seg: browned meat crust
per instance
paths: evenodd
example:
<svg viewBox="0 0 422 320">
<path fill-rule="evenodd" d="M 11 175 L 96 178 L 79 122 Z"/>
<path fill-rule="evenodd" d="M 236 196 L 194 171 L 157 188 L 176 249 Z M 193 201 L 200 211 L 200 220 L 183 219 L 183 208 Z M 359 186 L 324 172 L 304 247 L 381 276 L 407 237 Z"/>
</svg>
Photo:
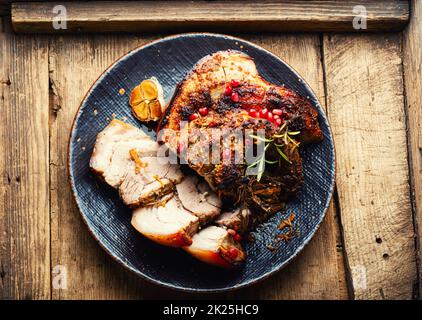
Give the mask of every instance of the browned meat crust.
<svg viewBox="0 0 422 320">
<path fill-rule="evenodd" d="M 281 110 L 284 123 L 288 124 L 289 131 L 301 131 L 295 138 L 303 144 L 321 140 L 322 136 L 318 121 L 318 114 L 308 101 L 289 89 L 270 84 L 259 75 L 252 59 L 245 54 L 235 51 L 223 51 L 203 58 L 177 87 L 164 117 L 159 124 L 159 130 L 172 129 L 178 133 L 170 136 L 164 135 L 164 141 L 181 157 L 179 137 L 186 131 L 189 138 L 188 144 L 189 153 L 186 157 L 188 165 L 205 178 L 212 188 L 222 198 L 236 202 L 245 201 L 251 206 L 267 213 L 275 212 L 281 209 L 285 200 L 297 193 L 303 182 L 301 158 L 297 148 L 282 147 L 283 151 L 289 158 L 290 163 L 279 161 L 278 164 L 266 167 L 265 174 L 260 181 L 254 176 L 245 176 L 246 164 L 232 161 L 217 163 L 207 163 L 213 156 L 203 150 L 211 150 L 210 146 L 220 143 L 212 137 L 206 142 L 191 134 L 196 130 L 215 128 L 232 132 L 237 129 L 265 130 L 265 134 L 269 139 L 278 132 L 280 124 L 258 117 L 252 117 L 248 111 L 255 106 L 260 109 Z M 230 147 L 229 159 L 233 160 L 237 148 L 241 148 L 244 155 L 245 144 L 233 143 Z M 232 94 L 225 93 L 227 86 L 234 78 L 238 83 L 230 88 Z M 270 147 L 265 156 L 276 155 L 275 147 Z M 224 159 L 224 148 L 220 149 L 220 159 Z M 201 108 L 206 108 L 206 115 L 201 115 Z M 181 127 L 183 120 L 189 124 Z M 235 100 L 232 95 L 236 95 Z"/>
</svg>

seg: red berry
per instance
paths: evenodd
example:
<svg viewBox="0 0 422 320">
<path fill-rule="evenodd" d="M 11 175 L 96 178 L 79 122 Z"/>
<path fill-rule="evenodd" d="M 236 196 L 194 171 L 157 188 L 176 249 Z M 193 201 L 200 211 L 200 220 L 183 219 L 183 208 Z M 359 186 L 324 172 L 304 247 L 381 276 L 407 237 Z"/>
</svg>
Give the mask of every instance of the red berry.
<svg viewBox="0 0 422 320">
<path fill-rule="evenodd" d="M 250 116 L 255 118 L 259 116 L 259 112 L 255 111 L 257 110 L 252 108 L 248 110 L 250 111 L 248 112 Z"/>
<path fill-rule="evenodd" d="M 199 112 L 201 116 L 206 116 L 208 113 L 208 108 L 206 107 L 201 107 L 203 108 L 199 108 Z"/>
<path fill-rule="evenodd" d="M 194 113 L 189 116 L 189 121 L 192 121 L 198 118 L 199 117 L 198 114 Z"/>
<path fill-rule="evenodd" d="M 227 96 L 232 94 L 232 87 L 229 85 L 228 85 L 225 87 L 224 94 L 225 95 Z"/>
<path fill-rule="evenodd" d="M 238 250 L 235 248 L 231 248 L 228 253 L 230 258 L 233 259 L 235 259 L 238 255 Z"/>
<path fill-rule="evenodd" d="M 239 102 L 239 95 L 236 93 L 231 93 L 231 96 L 230 97 L 233 102 Z"/>
<path fill-rule="evenodd" d="M 230 235 L 235 236 L 236 235 L 236 231 L 232 229 L 228 229 L 227 231 Z"/>
<path fill-rule="evenodd" d="M 281 109 L 273 109 L 272 112 L 275 116 L 276 115 L 281 116 L 283 113 Z"/>
<path fill-rule="evenodd" d="M 260 113 L 260 117 L 262 118 L 266 118 L 267 112 L 268 114 L 268 109 L 265 108 L 261 110 Z"/>
<path fill-rule="evenodd" d="M 232 87 L 236 87 L 240 85 L 240 81 L 236 79 L 232 79 L 230 83 Z"/>
<path fill-rule="evenodd" d="M 223 152 L 223 159 L 229 159 L 231 155 L 231 151 L 227 149 L 226 148 Z"/>
<path fill-rule="evenodd" d="M 233 238 L 236 242 L 240 242 L 242 239 L 241 235 L 236 233 Z"/>
<path fill-rule="evenodd" d="M 282 120 L 280 119 L 276 119 L 274 122 L 277 126 L 281 126 L 282 122 Z"/>
<path fill-rule="evenodd" d="M 279 119 L 280 119 L 280 116 L 275 114 L 273 117 L 274 120 Z"/>
<path fill-rule="evenodd" d="M 270 112 L 268 112 L 266 117 L 268 121 L 272 122 L 273 120 L 273 114 Z"/>
<path fill-rule="evenodd" d="M 177 150 L 179 154 L 182 153 L 185 148 L 185 146 L 181 141 L 178 145 Z"/>
</svg>

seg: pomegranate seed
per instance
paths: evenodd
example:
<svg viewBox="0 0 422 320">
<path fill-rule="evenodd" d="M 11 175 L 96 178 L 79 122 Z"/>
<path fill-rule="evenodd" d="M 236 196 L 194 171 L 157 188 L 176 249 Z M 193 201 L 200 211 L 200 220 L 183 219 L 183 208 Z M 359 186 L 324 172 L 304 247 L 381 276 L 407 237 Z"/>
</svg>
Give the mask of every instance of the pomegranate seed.
<svg viewBox="0 0 422 320">
<path fill-rule="evenodd" d="M 255 118 L 258 117 L 259 113 L 259 111 L 258 113 L 255 109 L 251 108 L 248 113 L 249 113 L 250 116 Z"/>
<path fill-rule="evenodd" d="M 240 81 L 236 79 L 232 79 L 230 83 L 232 87 L 236 87 L 240 85 Z"/>
<path fill-rule="evenodd" d="M 233 102 L 239 102 L 239 95 L 236 93 L 231 93 L 231 96 L 230 97 Z"/>
<path fill-rule="evenodd" d="M 229 159 L 231 155 L 231 151 L 226 149 L 226 150 L 223 151 L 223 159 Z"/>
<path fill-rule="evenodd" d="M 276 115 L 281 116 L 283 113 L 284 112 L 280 109 L 273 109 L 272 112 L 275 116 Z"/>
<path fill-rule="evenodd" d="M 281 126 L 282 122 L 282 120 L 280 119 L 276 119 L 274 122 L 277 126 Z"/>
<path fill-rule="evenodd" d="M 273 114 L 270 112 L 268 112 L 266 117 L 268 121 L 272 122 L 273 120 Z"/>
<path fill-rule="evenodd" d="M 275 114 L 273 117 L 274 120 L 279 119 L 280 119 L 280 116 Z"/>
<path fill-rule="evenodd" d="M 235 236 L 236 235 L 236 231 L 232 229 L 228 229 L 227 231 L 230 235 Z"/>
<path fill-rule="evenodd" d="M 179 143 L 178 146 L 177 151 L 179 154 L 182 153 L 185 148 L 185 145 L 183 143 Z"/>
<path fill-rule="evenodd" d="M 267 112 L 268 114 L 268 109 L 265 108 L 261 110 L 260 113 L 260 117 L 262 118 L 266 118 Z"/>
<path fill-rule="evenodd" d="M 247 138 L 245 140 L 245 144 L 246 146 L 250 146 L 254 143 L 253 142 L 251 139 Z"/>
<path fill-rule="evenodd" d="M 236 242 L 240 242 L 242 239 L 241 235 L 236 233 L 233 238 Z"/>
<path fill-rule="evenodd" d="M 238 250 L 235 248 L 231 248 L 228 253 L 229 253 L 229 257 L 232 259 L 235 259 L 238 255 Z"/>
<path fill-rule="evenodd" d="M 232 94 L 232 87 L 229 85 L 227 85 L 224 91 L 224 95 L 225 95 L 227 96 Z"/>
<path fill-rule="evenodd" d="M 189 121 L 192 121 L 198 118 L 199 117 L 198 114 L 194 113 L 189 116 Z"/>
<path fill-rule="evenodd" d="M 208 108 L 206 107 L 201 107 L 203 108 L 199 108 L 199 112 L 201 116 L 206 116 L 208 113 Z"/>
</svg>

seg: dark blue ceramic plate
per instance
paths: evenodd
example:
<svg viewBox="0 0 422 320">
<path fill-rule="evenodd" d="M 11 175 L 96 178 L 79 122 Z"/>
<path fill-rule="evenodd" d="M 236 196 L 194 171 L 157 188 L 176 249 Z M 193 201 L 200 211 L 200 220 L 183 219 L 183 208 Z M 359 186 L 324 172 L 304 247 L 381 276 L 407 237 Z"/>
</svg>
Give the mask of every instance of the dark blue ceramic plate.
<svg viewBox="0 0 422 320">
<path fill-rule="evenodd" d="M 327 119 L 315 95 L 303 79 L 288 65 L 273 54 L 258 46 L 240 39 L 222 35 L 201 33 L 179 35 L 165 38 L 134 50 L 120 59 L 104 72 L 88 92 L 76 116 L 70 139 L 69 158 L 71 185 L 79 208 L 83 218 L 94 237 L 113 258 L 135 273 L 155 283 L 165 286 L 188 291 L 223 291 L 247 286 L 265 278 L 279 270 L 293 259 L 311 239 L 324 217 L 332 195 L 335 171 L 334 149 L 332 137 Z M 131 89 L 144 79 L 153 76 L 157 77 L 163 86 L 166 100 L 170 98 L 177 84 L 199 59 L 211 53 L 228 49 L 235 49 L 243 51 L 255 59 L 258 68 L 263 77 L 272 83 L 289 87 L 308 98 L 318 111 L 324 138 L 323 142 L 304 147 L 302 151 L 303 158 L 304 186 L 296 200 L 287 204 L 287 213 L 277 215 L 259 227 L 255 233 L 256 242 L 246 244 L 248 258 L 245 267 L 236 271 L 228 271 L 209 266 L 195 260 L 180 250 L 160 246 L 144 238 L 130 225 L 131 211 L 122 204 L 116 192 L 98 180 L 89 170 L 89 161 L 97 134 L 106 126 L 113 115 L 146 130 L 132 115 L 128 103 L 129 96 Z M 274 236 L 278 225 L 292 210 L 296 215 L 295 225 L 300 234 L 288 243 L 281 243 L 280 247 L 275 253 L 268 250 L 267 245 L 274 243 Z M 126 90 L 125 94 L 118 94 L 121 87 Z"/>
</svg>

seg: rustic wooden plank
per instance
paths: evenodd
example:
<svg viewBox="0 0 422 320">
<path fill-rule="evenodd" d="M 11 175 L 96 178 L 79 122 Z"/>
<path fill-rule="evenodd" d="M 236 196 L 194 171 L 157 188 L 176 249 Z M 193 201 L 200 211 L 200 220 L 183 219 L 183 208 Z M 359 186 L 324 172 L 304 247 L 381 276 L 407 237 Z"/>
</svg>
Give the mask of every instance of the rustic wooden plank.
<svg viewBox="0 0 422 320">
<path fill-rule="evenodd" d="M 413 195 L 415 215 L 414 222 L 417 229 L 419 250 L 418 260 L 419 268 L 419 298 L 422 294 L 422 279 L 421 272 L 422 268 L 421 259 L 420 242 L 422 238 L 422 111 L 422 68 L 422 2 L 418 1 L 412 0 L 412 19 L 410 24 L 404 35 L 404 68 L 406 95 L 406 108 L 408 119 L 408 124 L 410 157 L 411 179 Z"/>
<path fill-rule="evenodd" d="M 0 122 L 0 148 L 2 152 L 0 159 L 0 187 L 2 200 L 0 202 L 0 299 L 48 299 L 50 295 L 50 257 L 49 194 L 48 185 L 49 177 L 48 154 L 49 150 L 48 139 L 48 41 L 43 37 L 23 36 L 15 36 L 7 29 L 0 32 L 0 85 L 2 118 Z"/>
<path fill-rule="evenodd" d="M 411 206 L 409 194 L 408 171 L 402 73 L 402 62 L 400 48 L 400 35 L 377 36 L 360 36 L 344 35 L 324 36 L 324 55 L 327 83 L 328 113 L 335 138 L 337 157 L 337 186 L 343 232 L 354 297 L 358 299 L 412 299 L 412 289 L 416 280 L 415 248 Z"/>
<path fill-rule="evenodd" d="M 174 291 L 158 287 L 150 284 L 127 271 L 104 252 L 90 234 L 82 220 L 73 198 L 68 181 L 67 159 L 68 149 L 68 139 L 73 119 L 83 97 L 91 85 L 112 62 L 128 51 L 151 40 L 145 37 L 127 36 L 69 36 L 53 39 L 50 44 L 50 91 L 51 95 L 50 132 L 51 206 L 51 230 L 52 266 L 60 265 L 65 267 L 67 271 L 67 289 L 52 289 L 52 299 L 124 299 L 147 298 L 197 298 L 192 295 L 178 293 Z"/>
<path fill-rule="evenodd" d="M 355 5 L 364 5 L 367 12 L 367 29 L 358 31 L 375 31 L 402 30 L 408 21 L 409 13 L 408 1 L 401 0 L 369 1 L 356 0 L 338 1 L 294 1 L 290 0 L 278 1 L 265 0 L 257 2 L 249 0 L 228 2 L 221 1 L 106 1 L 39 3 L 13 3 L 12 8 L 12 18 L 14 30 L 18 32 L 108 32 L 112 31 L 125 32 L 145 32 L 193 30 L 214 30 L 226 32 L 267 31 L 277 32 L 286 31 L 355 31 L 352 22 L 356 14 L 352 11 Z M 56 15 L 53 11 L 54 5 L 64 5 L 67 12 L 67 29 L 53 29 L 53 19 Z"/>
<path fill-rule="evenodd" d="M 234 298 L 290 299 L 339 299 L 340 295 L 336 241 L 335 231 L 336 227 L 334 219 L 334 207 L 330 206 L 325 219 L 314 238 L 304 250 L 289 266 L 261 284 L 232 293 L 230 296 Z M 305 35 L 285 36 L 277 35 L 273 36 L 247 37 L 252 41 L 270 50 L 282 58 L 300 73 L 313 89 L 323 105 L 325 101 L 322 66 L 320 57 L 320 41 L 318 35 Z M 344 287 L 343 292 L 347 291 Z M 344 268 L 344 265 L 339 268 Z"/>
</svg>

